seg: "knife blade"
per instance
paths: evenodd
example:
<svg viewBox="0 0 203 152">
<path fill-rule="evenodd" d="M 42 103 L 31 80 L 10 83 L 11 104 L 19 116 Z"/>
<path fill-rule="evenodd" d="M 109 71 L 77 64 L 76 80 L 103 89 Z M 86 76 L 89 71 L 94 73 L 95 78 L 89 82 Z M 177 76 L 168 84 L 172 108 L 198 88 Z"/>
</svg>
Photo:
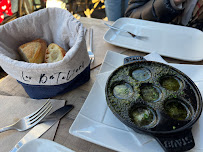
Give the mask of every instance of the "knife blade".
<svg viewBox="0 0 203 152">
<path fill-rule="evenodd" d="M 10 152 L 15 152 L 21 147 L 28 142 L 34 139 L 36 139 L 43 135 L 46 131 L 47 131 L 58 121 L 66 114 L 72 110 L 74 106 L 72 105 L 67 105 L 60 108 L 46 117 L 42 122 L 34 127 L 19 141 Z"/>
</svg>

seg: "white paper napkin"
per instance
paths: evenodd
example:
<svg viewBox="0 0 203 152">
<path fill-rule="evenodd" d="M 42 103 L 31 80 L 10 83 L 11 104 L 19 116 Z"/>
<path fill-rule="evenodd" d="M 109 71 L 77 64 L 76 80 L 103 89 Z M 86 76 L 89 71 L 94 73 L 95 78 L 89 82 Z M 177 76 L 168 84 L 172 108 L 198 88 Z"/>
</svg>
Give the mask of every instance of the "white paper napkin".
<svg viewBox="0 0 203 152">
<path fill-rule="evenodd" d="M 113 70 L 122 65 L 123 65 L 123 59 L 128 56 L 123 55 L 110 51 L 108 51 L 105 59 L 99 74 L 97 75 L 97 79 L 99 84 L 103 91 L 104 89 L 105 91 L 105 85 L 109 75 L 111 74 Z M 180 70 L 190 77 L 196 84 L 200 91 L 202 95 L 203 93 L 203 65 L 199 65 L 173 64 L 169 64 Z M 196 149 L 195 151 L 199 150 L 203 150 L 203 144 L 201 144 L 203 141 L 203 130 L 201 130 L 201 128 L 203 129 L 203 115 L 201 115 L 199 119 L 194 125 L 192 130 L 195 142 L 195 148 L 190 151 L 194 151 L 194 149 Z M 124 125 L 113 115 L 114 114 L 110 111 L 109 107 L 108 109 L 104 119 L 104 122 L 109 124 L 108 125 L 116 127 Z M 126 130 L 127 128 L 133 135 L 136 140 L 142 145 L 143 145 L 150 142 L 154 140 L 152 137 L 145 135 L 136 133 L 126 126 Z M 167 64 L 168 64 L 160 55 L 154 52 L 144 57 L 146 60 L 150 61 L 154 61 L 161 62 Z M 104 96 L 105 96 L 105 92 L 104 91 L 99 95 Z M 105 118 L 108 118 L 108 120 L 105 121 Z"/>
</svg>

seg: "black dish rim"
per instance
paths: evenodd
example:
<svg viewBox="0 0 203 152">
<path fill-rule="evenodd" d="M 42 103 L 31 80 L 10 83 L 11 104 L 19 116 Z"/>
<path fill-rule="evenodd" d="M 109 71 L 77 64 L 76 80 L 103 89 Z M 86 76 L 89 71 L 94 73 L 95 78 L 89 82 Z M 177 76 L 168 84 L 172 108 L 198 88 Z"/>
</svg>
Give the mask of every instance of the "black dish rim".
<svg viewBox="0 0 203 152">
<path fill-rule="evenodd" d="M 155 136 L 156 135 L 157 135 L 176 134 L 185 130 L 192 128 L 192 127 L 199 118 L 201 114 L 202 110 L 202 105 L 203 105 L 202 101 L 202 97 L 200 92 L 198 88 L 194 82 L 185 74 L 179 70 L 169 65 L 162 63 L 154 61 L 137 61 L 133 62 L 127 63 L 115 69 L 110 75 L 107 80 L 105 88 L 106 100 L 108 106 L 112 112 L 119 120 L 132 129 L 138 132 Z M 196 115 L 190 122 L 177 129 L 168 131 L 153 131 L 142 128 L 130 123 L 122 118 L 118 113 L 114 111 L 112 106 L 109 102 L 107 95 L 107 85 L 110 79 L 114 74 L 115 72 L 124 67 L 128 65 L 139 63 L 144 63 L 146 62 L 150 63 L 149 62 L 163 65 L 168 67 L 174 70 L 187 79 L 189 83 L 193 86 L 196 93 L 199 99 L 198 98 L 199 102 L 198 109 L 195 110 Z"/>
</svg>

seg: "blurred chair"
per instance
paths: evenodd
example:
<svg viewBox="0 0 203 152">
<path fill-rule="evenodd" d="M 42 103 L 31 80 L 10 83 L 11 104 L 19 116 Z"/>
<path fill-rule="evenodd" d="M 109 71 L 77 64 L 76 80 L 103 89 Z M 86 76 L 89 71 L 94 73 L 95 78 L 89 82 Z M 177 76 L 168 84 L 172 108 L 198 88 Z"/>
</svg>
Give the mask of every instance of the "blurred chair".
<svg viewBox="0 0 203 152">
<path fill-rule="evenodd" d="M 15 19 L 24 15 L 30 14 L 31 13 L 35 11 L 40 9 L 45 8 L 45 0 L 11 0 L 12 9 L 13 15 L 11 16 L 9 16 L 5 14 L 5 16 L 4 20 L 0 25 L 2 25 Z"/>
</svg>

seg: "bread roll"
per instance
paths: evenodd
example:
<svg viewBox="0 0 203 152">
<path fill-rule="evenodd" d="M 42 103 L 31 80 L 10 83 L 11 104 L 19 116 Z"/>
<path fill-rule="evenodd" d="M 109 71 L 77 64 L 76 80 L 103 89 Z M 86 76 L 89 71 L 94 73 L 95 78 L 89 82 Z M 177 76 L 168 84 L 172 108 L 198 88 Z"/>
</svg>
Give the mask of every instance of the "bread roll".
<svg viewBox="0 0 203 152">
<path fill-rule="evenodd" d="M 18 49 L 19 53 L 23 59 L 24 60 L 27 62 L 32 63 L 43 63 L 44 61 L 45 52 L 47 48 L 47 44 L 46 41 L 45 41 L 41 39 L 38 39 L 34 40 L 25 44 L 21 45 Z"/>
<path fill-rule="evenodd" d="M 51 43 L 46 50 L 45 57 L 45 62 L 47 63 L 51 63 L 56 62 L 62 60 L 66 53 L 66 51 L 62 48 L 56 44 L 55 43 Z"/>
</svg>

